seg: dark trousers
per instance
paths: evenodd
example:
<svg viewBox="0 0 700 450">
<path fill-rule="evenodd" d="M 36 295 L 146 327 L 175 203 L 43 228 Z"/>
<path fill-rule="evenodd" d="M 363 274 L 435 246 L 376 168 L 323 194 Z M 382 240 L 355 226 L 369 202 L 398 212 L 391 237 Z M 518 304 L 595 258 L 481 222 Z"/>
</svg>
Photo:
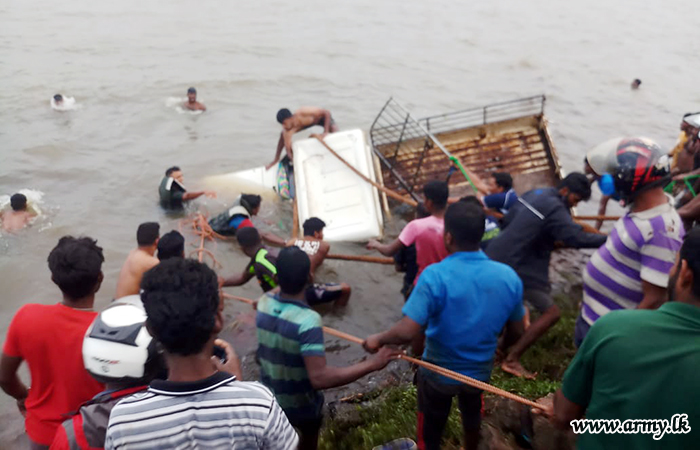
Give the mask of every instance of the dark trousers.
<svg viewBox="0 0 700 450">
<path fill-rule="evenodd" d="M 299 435 L 299 443 L 298 450 L 316 450 L 318 446 L 318 440 L 322 422 L 322 416 L 317 417 L 319 418 L 298 420 L 294 418 L 289 418 L 290 423 L 297 431 Z"/>
<path fill-rule="evenodd" d="M 457 396 L 458 404 L 462 417 L 462 425 L 465 436 L 479 430 L 481 422 L 482 398 L 482 391 L 462 384 L 443 384 L 430 376 L 425 376 L 423 370 L 419 369 L 417 376 L 418 406 L 418 425 L 417 429 L 418 449 L 423 450 L 440 450 L 442 435 L 450 413 L 453 397 Z"/>
</svg>

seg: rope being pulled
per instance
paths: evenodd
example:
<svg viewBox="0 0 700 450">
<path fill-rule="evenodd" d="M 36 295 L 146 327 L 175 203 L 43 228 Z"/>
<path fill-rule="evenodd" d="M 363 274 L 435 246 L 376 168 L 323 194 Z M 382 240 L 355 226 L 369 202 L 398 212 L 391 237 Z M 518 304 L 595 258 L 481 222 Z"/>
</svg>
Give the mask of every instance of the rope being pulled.
<svg viewBox="0 0 700 450">
<path fill-rule="evenodd" d="M 446 377 L 499 396 L 536 408 L 542 408 L 537 403 L 489 384 L 422 360 L 405 355 L 399 355 L 400 358 Z M 362 345 L 363 341 L 362 339 L 335 329 L 324 326 L 323 331 L 328 334 L 357 344 Z M 223 293 L 223 297 L 243 302 L 253 306 L 256 304 L 253 300 L 225 293 Z"/>
<path fill-rule="evenodd" d="M 204 255 L 210 256 L 214 267 L 222 267 L 212 252 L 204 247 L 205 241 L 210 240 L 216 244 L 215 238 L 227 240 L 227 238 L 213 231 L 212 227 L 209 224 L 207 218 L 204 214 L 198 212 L 191 221 L 181 221 L 179 227 L 181 233 L 183 223 L 190 225 L 195 235 L 200 236 L 200 242 L 198 247 L 189 254 L 190 257 L 196 254 L 199 262 L 203 262 Z"/>
</svg>

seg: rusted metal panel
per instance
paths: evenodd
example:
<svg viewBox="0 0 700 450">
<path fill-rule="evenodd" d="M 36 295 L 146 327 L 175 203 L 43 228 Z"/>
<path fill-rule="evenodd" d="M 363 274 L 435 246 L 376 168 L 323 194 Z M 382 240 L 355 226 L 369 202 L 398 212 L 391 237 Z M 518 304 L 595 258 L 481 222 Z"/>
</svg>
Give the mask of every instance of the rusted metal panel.
<svg viewBox="0 0 700 450">
<path fill-rule="evenodd" d="M 450 156 L 457 157 L 461 163 L 482 178 L 492 172 L 499 171 L 509 172 L 513 177 L 515 190 L 521 192 L 535 187 L 555 185 L 562 177 L 560 165 L 549 135 L 543 111 L 544 97 L 533 97 L 521 101 L 507 102 L 476 109 L 415 120 L 399 105 L 395 112 L 391 98 L 385 106 L 370 130 L 374 151 L 381 156 L 384 181 L 387 186 L 400 192 L 414 194 L 419 193 L 426 182 L 435 179 L 448 180 L 453 195 L 469 194 L 472 188 L 462 175 L 451 168 Z M 541 99 L 541 105 L 532 105 L 535 99 Z M 500 120 L 489 122 L 489 116 Z"/>
</svg>

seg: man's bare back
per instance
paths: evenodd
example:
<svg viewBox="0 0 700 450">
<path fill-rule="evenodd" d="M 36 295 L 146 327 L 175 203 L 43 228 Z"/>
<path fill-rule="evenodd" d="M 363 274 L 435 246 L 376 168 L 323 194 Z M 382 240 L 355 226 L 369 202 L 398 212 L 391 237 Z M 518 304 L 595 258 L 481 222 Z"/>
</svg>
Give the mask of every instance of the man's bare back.
<svg viewBox="0 0 700 450">
<path fill-rule="evenodd" d="M 322 137 L 330 133 L 337 132 L 338 128 L 329 111 L 319 107 L 311 107 L 307 106 L 297 109 L 292 115 L 289 110 L 283 109 L 278 112 L 277 120 L 283 127 L 278 143 L 275 158 L 272 163 L 265 166 L 268 170 L 276 164 L 280 159 L 282 150 L 284 148 L 290 160 L 293 160 L 292 137 L 298 132 L 316 125 L 324 127 Z"/>
<path fill-rule="evenodd" d="M 330 249 L 330 244 L 326 242 L 306 235 L 304 238 L 292 239 L 287 242 L 287 246 L 296 246 L 305 252 L 309 257 L 311 264 L 311 273 L 314 273 L 318 267 L 322 264 Z"/>
<path fill-rule="evenodd" d="M 2 229 L 7 232 L 14 232 L 19 230 L 25 227 L 34 216 L 35 215 L 28 211 L 7 211 L 2 214 Z"/>
<path fill-rule="evenodd" d="M 141 281 L 144 273 L 159 263 L 159 260 L 145 251 L 138 248 L 130 252 L 120 272 L 115 299 L 130 295 L 139 294 Z"/>
</svg>

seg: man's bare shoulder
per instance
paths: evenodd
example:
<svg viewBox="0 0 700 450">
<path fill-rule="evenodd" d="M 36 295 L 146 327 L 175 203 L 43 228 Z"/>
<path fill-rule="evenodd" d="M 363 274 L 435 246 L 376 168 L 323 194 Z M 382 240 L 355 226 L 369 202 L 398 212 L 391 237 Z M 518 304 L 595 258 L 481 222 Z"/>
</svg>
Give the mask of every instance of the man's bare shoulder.
<svg viewBox="0 0 700 450">
<path fill-rule="evenodd" d="M 294 115 L 303 116 L 311 116 L 315 118 L 321 117 L 321 116 L 325 115 L 326 110 L 322 108 L 318 107 L 310 106 L 305 106 L 300 108 L 295 111 Z"/>
</svg>

